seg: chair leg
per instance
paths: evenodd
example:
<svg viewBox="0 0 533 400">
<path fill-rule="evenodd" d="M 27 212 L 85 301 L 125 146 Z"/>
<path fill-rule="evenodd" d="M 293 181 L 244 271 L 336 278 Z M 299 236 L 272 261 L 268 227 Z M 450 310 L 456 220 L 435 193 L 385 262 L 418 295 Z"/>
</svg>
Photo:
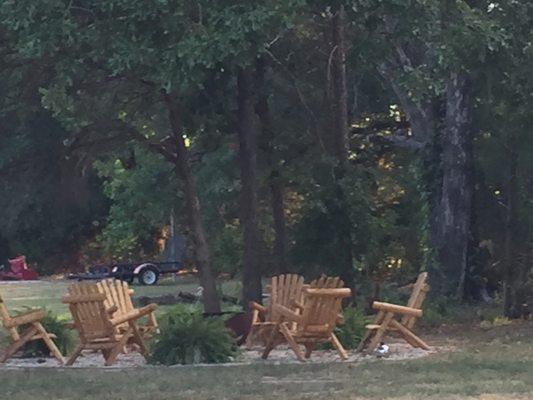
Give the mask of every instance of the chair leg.
<svg viewBox="0 0 533 400">
<path fill-rule="evenodd" d="M 79 356 L 81 353 L 84 347 L 83 343 L 80 343 L 76 348 L 72 354 L 71 354 L 66 363 L 67 366 L 71 366 Z"/>
<path fill-rule="evenodd" d="M 121 353 L 132 333 L 132 328 L 130 327 L 123 335 L 121 338 L 111 350 L 106 358 L 105 366 L 109 366 L 115 363 L 116 359 L 120 353 Z"/>
<path fill-rule="evenodd" d="M 414 347 L 418 347 L 426 350 L 430 350 L 430 347 L 420 338 L 410 330 L 397 321 L 392 319 L 391 325 L 395 327 L 409 344 L 410 344 Z"/>
<path fill-rule="evenodd" d="M 279 334 L 279 326 L 274 326 L 268 335 L 265 334 L 266 339 L 265 340 L 265 348 L 263 352 L 262 353 L 262 357 L 263 359 L 267 359 L 271 351 L 276 347 L 277 341 L 277 337 Z"/>
<path fill-rule="evenodd" d="M 362 352 L 368 341 L 370 339 L 374 332 L 374 330 L 368 329 L 367 329 L 356 350 L 356 352 Z M 382 323 L 384 318 L 384 312 L 380 310 L 374 319 L 373 323 L 374 325 L 378 325 Z"/>
<path fill-rule="evenodd" d="M 143 339 L 140 333 L 135 321 L 129 321 L 129 325 L 132 331 L 134 340 L 134 343 L 139 346 L 140 350 L 140 353 L 144 356 L 146 356 L 147 350 L 144 343 Z"/>
<path fill-rule="evenodd" d="M 333 345 L 337 351 L 341 359 L 345 360 L 349 357 L 346 351 L 334 333 L 332 331 L 331 335 L 330 340 Z"/>
<path fill-rule="evenodd" d="M 248 335 L 245 342 L 245 349 L 250 350 L 253 346 L 253 340 L 254 340 L 256 335 L 256 331 L 255 326 L 252 326 Z"/>
<path fill-rule="evenodd" d="M 62 364 L 64 363 L 63 355 L 57 347 L 53 340 L 51 339 L 49 334 L 44 328 L 41 323 L 38 322 L 34 324 L 38 331 L 42 335 L 42 339 L 45 343 L 55 358 Z"/>
<path fill-rule="evenodd" d="M 262 359 L 267 359 L 269 355 L 274 348 L 275 347 L 272 342 L 271 344 L 270 342 L 266 344 L 261 356 Z"/>
<path fill-rule="evenodd" d="M 148 321 L 146 325 L 147 329 L 147 330 L 151 335 L 160 333 L 158 326 L 158 324 L 155 316 L 153 312 L 148 315 Z"/>
<path fill-rule="evenodd" d="M 295 340 L 290 331 L 287 325 L 287 323 L 284 323 L 280 324 L 280 331 L 287 341 L 289 345 L 296 355 L 299 361 L 305 362 L 305 359 L 298 344 Z"/>
<path fill-rule="evenodd" d="M 2 356 L 0 356 L 0 363 L 4 363 L 8 359 L 14 355 L 25 343 L 32 339 L 32 338 L 37 332 L 37 328 L 33 325 L 25 331 L 19 340 L 18 340 L 8 347 Z"/>
<path fill-rule="evenodd" d="M 313 343 L 305 343 L 304 346 L 306 350 L 305 354 L 305 358 L 308 359 L 309 359 L 315 346 L 314 345 Z"/>
<path fill-rule="evenodd" d="M 356 350 L 356 352 L 362 352 L 366 344 L 373 332 L 372 330 L 368 329 L 367 329 Z"/>
<path fill-rule="evenodd" d="M 387 312 L 380 326 L 376 331 L 375 334 L 367 348 L 367 352 L 372 352 L 379 344 L 381 342 L 384 335 L 388 329 L 390 323 L 394 316 L 394 313 L 390 312 Z"/>
<path fill-rule="evenodd" d="M 111 349 L 107 348 L 103 348 L 105 349 L 101 349 L 101 352 L 103 357 L 106 362 L 109 357 L 111 352 Z"/>
</svg>

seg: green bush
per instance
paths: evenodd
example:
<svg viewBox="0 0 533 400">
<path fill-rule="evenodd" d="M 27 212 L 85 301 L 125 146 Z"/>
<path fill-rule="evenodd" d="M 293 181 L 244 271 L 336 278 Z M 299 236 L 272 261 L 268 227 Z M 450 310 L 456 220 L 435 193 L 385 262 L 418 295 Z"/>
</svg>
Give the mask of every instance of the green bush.
<svg viewBox="0 0 533 400">
<path fill-rule="evenodd" d="M 345 348 L 352 349 L 357 347 L 364 333 L 366 325 L 371 317 L 364 315 L 363 311 L 357 308 L 348 308 L 343 311 L 344 323 L 336 327 L 335 334 L 341 343 Z"/>
<path fill-rule="evenodd" d="M 372 316 L 366 316 L 361 309 L 351 307 L 343 310 L 344 323 L 337 326 L 334 331 L 335 334 L 343 346 L 348 349 L 353 349 L 357 347 L 365 331 L 365 326 L 372 318 Z M 331 349 L 332 345 L 330 343 L 326 343 L 320 348 Z"/>
<path fill-rule="evenodd" d="M 236 353 L 236 345 L 229 332 L 225 327 L 222 319 L 215 317 L 203 317 L 200 312 L 192 312 L 179 305 L 166 313 L 160 320 L 160 334 L 155 337 L 150 344 L 150 352 L 147 363 L 154 364 L 172 365 L 179 364 L 210 363 L 220 363 L 229 362 Z"/>
<path fill-rule="evenodd" d="M 63 355 L 65 355 L 71 352 L 74 346 L 74 333 L 67 325 L 67 321 L 64 320 L 55 315 L 51 312 L 47 312 L 41 323 L 47 332 L 56 335 L 56 337 L 52 339 Z M 40 357 L 48 357 L 50 352 L 48 348 L 41 339 L 26 343 L 21 350 L 21 357 L 25 358 Z M 28 327 L 24 326 L 19 330 L 21 332 Z"/>
</svg>

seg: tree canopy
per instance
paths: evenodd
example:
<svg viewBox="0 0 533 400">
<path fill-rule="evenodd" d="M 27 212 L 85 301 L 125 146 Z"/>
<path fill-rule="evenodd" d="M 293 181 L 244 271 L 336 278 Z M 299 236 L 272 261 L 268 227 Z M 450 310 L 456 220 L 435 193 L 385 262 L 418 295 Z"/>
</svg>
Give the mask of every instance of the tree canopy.
<svg viewBox="0 0 533 400">
<path fill-rule="evenodd" d="M 290 0 L 286 1 L 140 0 L 122 1 L 5 0 L 0 6 L 1 123 L 0 149 L 1 195 L 0 258 L 24 251 L 46 271 L 78 267 L 98 261 L 160 257 L 160 243 L 173 217 L 189 240 L 188 253 L 206 290 L 205 306 L 208 311 L 220 310 L 215 280 L 223 272 L 243 279 L 243 304 L 261 297 L 261 277 L 292 270 L 313 277 L 323 273 L 340 275 L 359 297 L 377 295 L 381 284 L 389 279 L 405 283 L 421 270 L 429 270 L 432 286 L 445 298 L 483 300 L 503 296 L 507 316 L 531 296 L 532 221 L 531 104 L 533 92 L 531 29 L 533 5 L 525 2 L 422 0 Z"/>
</svg>

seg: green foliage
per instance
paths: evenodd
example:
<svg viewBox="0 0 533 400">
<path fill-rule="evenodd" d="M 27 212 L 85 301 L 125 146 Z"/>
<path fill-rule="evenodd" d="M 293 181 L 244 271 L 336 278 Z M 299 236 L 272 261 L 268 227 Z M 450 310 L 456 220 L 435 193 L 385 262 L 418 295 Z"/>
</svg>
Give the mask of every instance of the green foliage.
<svg viewBox="0 0 533 400">
<path fill-rule="evenodd" d="M 103 186 L 104 192 L 111 202 L 108 219 L 97 239 L 102 247 L 102 257 L 124 260 L 157 254 L 155 239 L 168 223 L 173 209 L 179 212 L 180 200 L 176 195 L 178 191 L 172 166 L 157 156 L 141 147 L 132 145 L 132 151 L 114 154 L 103 160 L 94 162 L 94 166 L 100 176 L 104 181 Z"/>
<path fill-rule="evenodd" d="M 160 318 L 160 334 L 155 337 L 150 345 L 149 363 L 154 364 L 172 365 L 179 364 L 214 363 L 223 363 L 231 361 L 236 353 L 236 345 L 229 333 L 224 326 L 222 319 L 217 317 L 203 317 L 201 313 L 188 310 L 182 307 L 175 307 Z"/>
<path fill-rule="evenodd" d="M 355 349 L 359 344 L 365 331 L 365 325 L 370 322 L 372 317 L 366 316 L 363 311 L 357 308 L 351 307 L 343 310 L 344 323 L 336 327 L 334 332 L 343 346 L 349 349 Z"/>
<path fill-rule="evenodd" d="M 101 192 L 99 179 L 90 168 L 83 173 L 83 161 L 77 157 L 67 157 L 64 153 L 63 142 L 68 134 L 49 113 L 43 110 L 34 113 L 30 107 L 18 118 L 0 119 L 0 124 L 6 128 L 0 140 L 0 169 L 2 178 L 0 182 L 0 235 L 7 239 L 7 248 L 11 253 L 4 255 L 11 257 L 16 253 L 24 253 L 30 263 L 37 262 L 37 269 L 40 274 L 53 272 L 57 267 L 71 264 L 79 248 L 87 238 L 94 235 L 95 228 L 107 211 L 106 201 Z"/>
<path fill-rule="evenodd" d="M 236 69 L 255 66 L 259 57 L 266 66 L 264 90 L 270 109 L 271 129 L 263 131 L 258 139 L 258 223 L 266 248 L 274 243 L 270 183 L 274 171 L 284 185 L 287 240 L 293 268 L 307 275 L 340 274 L 347 265 L 340 251 L 349 233 L 353 263 L 361 288 L 369 292 L 373 282 L 401 281 L 422 269 L 440 273 L 441 267 L 431 259 L 442 243 L 434 243 L 429 226 L 443 226 L 432 213 L 441 208 L 439 194 L 443 187 L 440 149 L 446 102 L 446 86 L 452 73 L 466 72 L 472 85 L 472 97 L 475 177 L 474 211 L 470 229 L 474 249 L 469 260 L 469 282 L 485 282 L 492 295 L 501 289 L 507 263 L 512 265 L 515 302 L 531 297 L 532 198 L 530 177 L 533 143 L 530 135 L 532 91 L 531 2 L 447 2 L 438 0 L 276 1 L 208 0 L 188 1 L 102 0 L 80 3 L 51 0 L 4 0 L 0 5 L 0 103 L 0 176 L 0 239 L 0 258 L 20 251 L 39 263 L 40 272 L 49 272 L 58 265 L 71 265 L 80 248 L 92 258 L 134 259 L 156 254 L 155 243 L 174 209 L 180 231 L 187 224 L 173 159 L 175 148 L 163 91 L 177 100 L 183 132 L 172 132 L 186 136 L 190 163 L 209 241 L 211 260 L 215 271 L 237 275 L 241 270 L 242 239 L 235 127 Z M 331 158 L 332 61 L 336 49 L 331 36 L 331 19 L 341 4 L 346 9 L 347 91 L 350 125 L 348 164 L 342 172 Z M 506 224 L 511 136 L 517 155 L 516 223 Z M 428 320 L 447 319 L 446 300 L 427 309 Z M 423 135 L 415 131 L 413 116 L 424 114 Z M 512 261 L 506 260 L 505 236 L 512 235 Z M 161 145 L 171 153 L 166 159 L 156 154 Z M 423 147 L 401 147 L 413 138 Z M 394 297 L 394 288 L 383 288 L 383 297 Z M 452 278 L 443 282 L 453 287 L 457 272 Z M 129 163 L 133 151 L 136 164 Z"/>
<path fill-rule="evenodd" d="M 53 340 L 63 355 L 70 353 L 73 350 L 75 342 L 74 336 L 75 338 L 74 332 L 71 328 L 67 326 L 67 321 L 55 315 L 51 312 L 48 312 L 41 322 L 46 331 L 56 336 Z M 26 343 L 21 350 L 21 355 L 23 358 L 44 357 L 49 357 L 49 350 L 42 340 L 37 340 Z M 22 333 L 25 328 L 24 326 L 20 328 Z"/>
</svg>

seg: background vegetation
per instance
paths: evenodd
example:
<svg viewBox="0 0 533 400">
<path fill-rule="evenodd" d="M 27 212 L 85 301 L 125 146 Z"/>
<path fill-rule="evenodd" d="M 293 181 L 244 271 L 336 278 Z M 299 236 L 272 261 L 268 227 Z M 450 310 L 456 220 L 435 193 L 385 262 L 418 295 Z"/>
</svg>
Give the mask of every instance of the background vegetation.
<svg viewBox="0 0 533 400">
<path fill-rule="evenodd" d="M 366 306 L 375 296 L 387 297 L 383 282 L 405 285 L 421 270 L 429 270 L 437 299 L 488 301 L 501 300 L 507 316 L 517 316 L 532 294 L 532 134 L 532 50 L 530 33 L 533 5 L 528 2 L 505 1 L 383 0 L 320 1 L 112 0 L 101 1 L 7 0 L 0 4 L 0 126 L 0 259 L 24 252 L 42 273 L 71 270 L 102 261 L 159 257 L 172 215 L 189 240 L 189 256 L 199 271 L 207 312 L 220 310 L 215 278 L 222 272 L 242 279 L 244 301 L 260 298 L 262 276 L 291 270 L 312 278 L 321 273 L 340 275 Z"/>
</svg>

